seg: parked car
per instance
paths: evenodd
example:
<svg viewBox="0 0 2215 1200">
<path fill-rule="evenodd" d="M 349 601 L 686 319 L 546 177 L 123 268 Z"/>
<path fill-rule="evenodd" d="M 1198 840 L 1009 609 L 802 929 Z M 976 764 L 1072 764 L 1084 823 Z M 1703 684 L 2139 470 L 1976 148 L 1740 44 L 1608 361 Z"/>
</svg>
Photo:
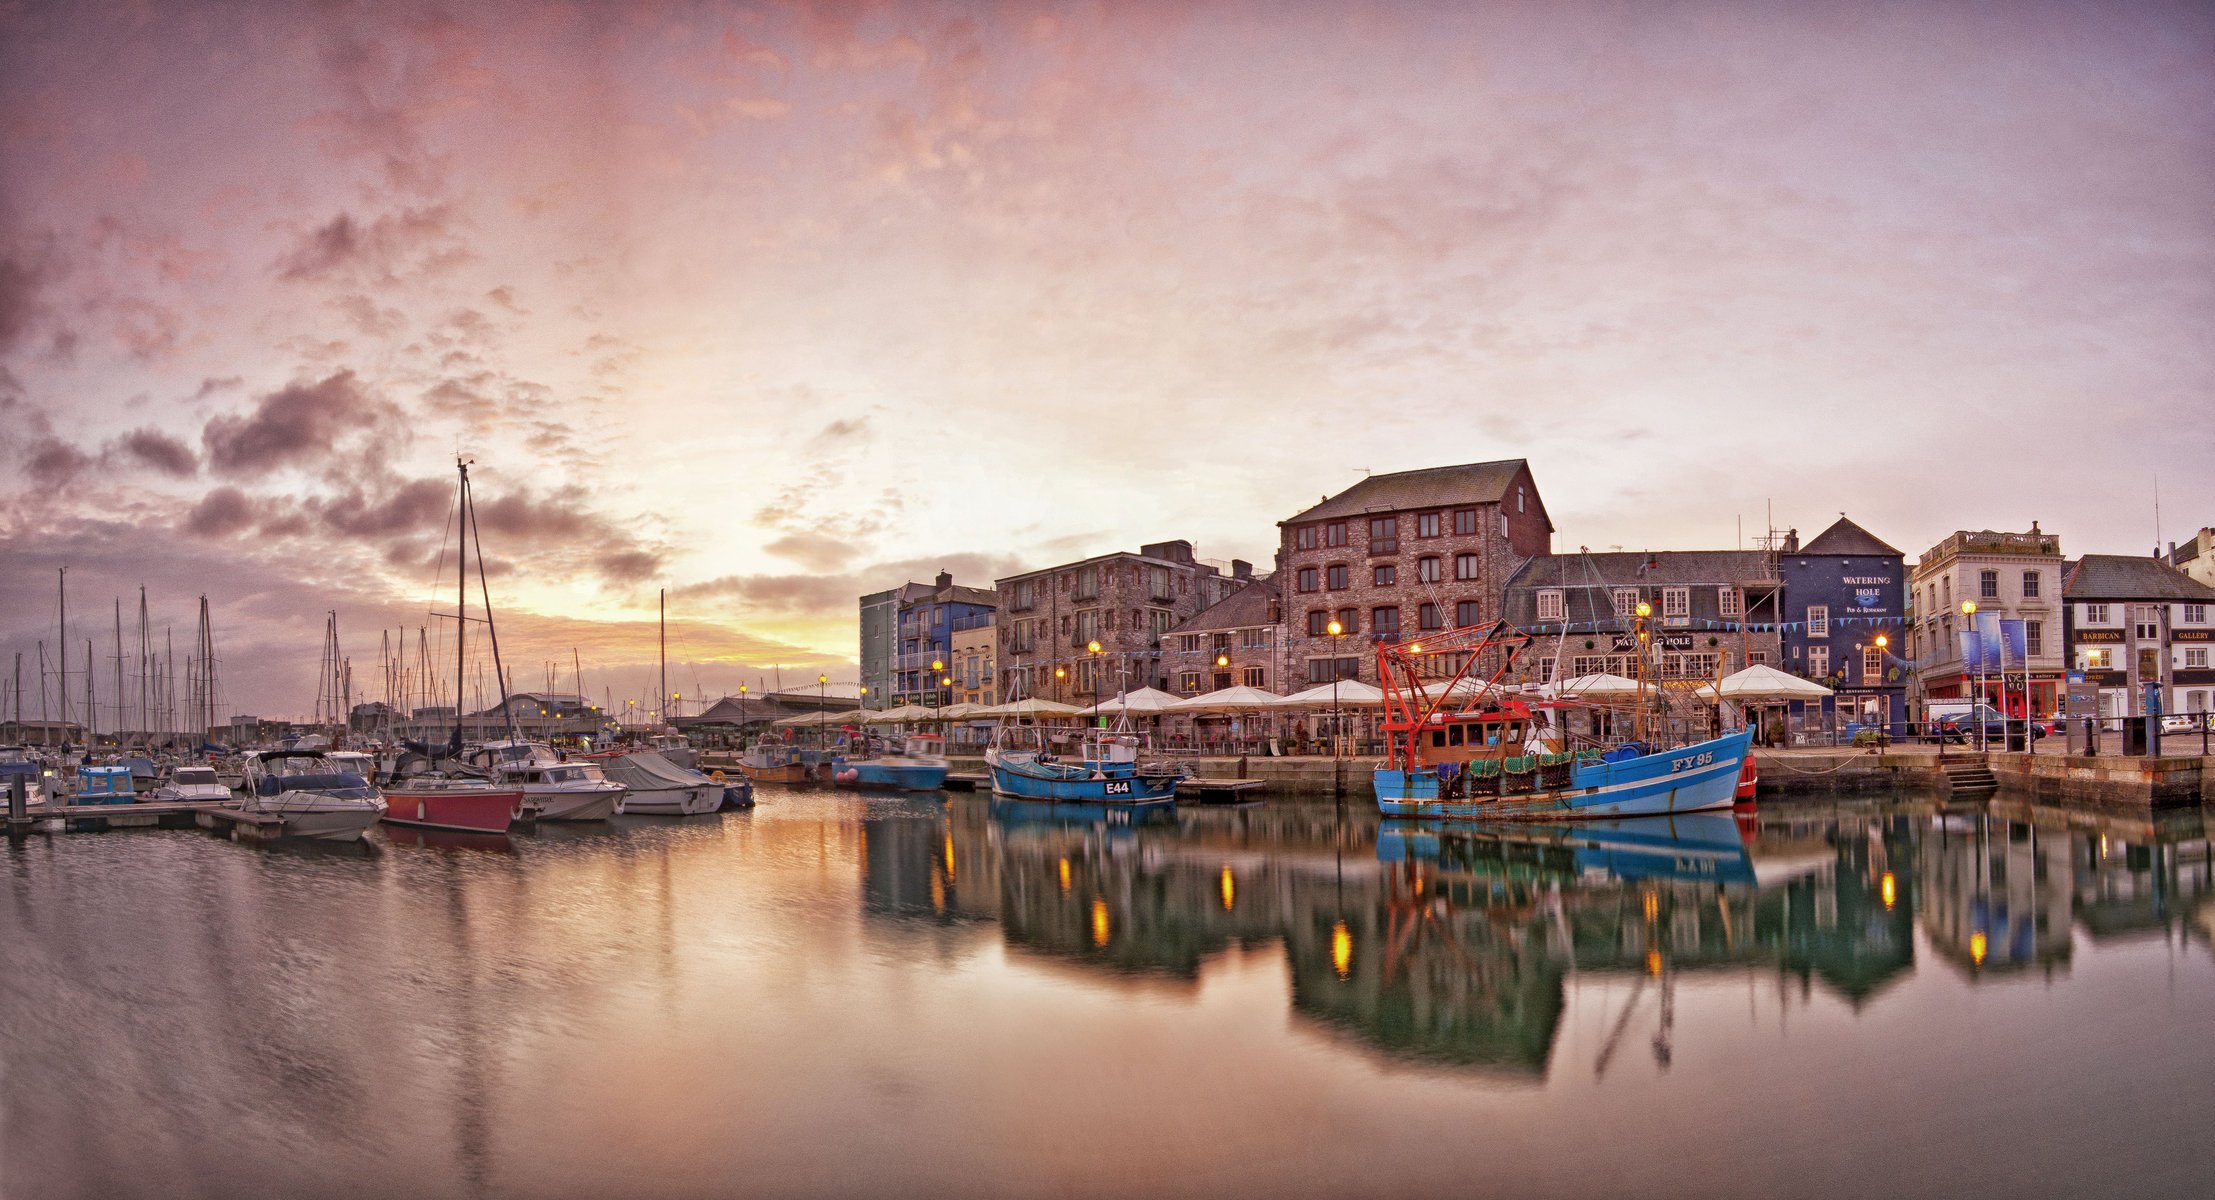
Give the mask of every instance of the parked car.
<svg viewBox="0 0 2215 1200">
<path fill-rule="evenodd" d="M 1938 719 L 1934 726 L 1935 735 L 1943 741 L 1961 744 L 1977 741 L 1979 725 L 1983 728 L 1983 739 L 1989 744 L 2003 744 L 2010 728 L 2020 731 L 2024 724 L 2020 719 L 2008 718 L 1991 706 L 1979 704 L 1972 709 L 1946 715 Z M 2034 739 L 2046 736 L 2048 731 L 2041 722 L 2033 720 L 2029 725 Z"/>
<path fill-rule="evenodd" d="M 2165 716 L 2161 719 L 2161 730 L 2165 733 L 2185 733 L 2198 732 L 2204 729 L 2215 730 L 2215 714 L 2176 714 Z"/>
</svg>

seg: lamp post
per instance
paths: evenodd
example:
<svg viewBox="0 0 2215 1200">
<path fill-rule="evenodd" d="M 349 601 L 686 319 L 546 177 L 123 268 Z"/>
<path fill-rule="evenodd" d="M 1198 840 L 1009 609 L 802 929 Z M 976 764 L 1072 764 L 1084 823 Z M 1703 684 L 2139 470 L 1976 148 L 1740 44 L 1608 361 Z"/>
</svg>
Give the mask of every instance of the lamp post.
<svg viewBox="0 0 2215 1200">
<path fill-rule="evenodd" d="M 819 744 L 822 748 L 827 749 L 827 674 L 819 674 L 818 678 L 819 688 Z"/>
<path fill-rule="evenodd" d="M 1976 676 L 1976 695 L 1970 711 L 1977 723 L 1978 735 L 1978 746 L 1980 753 L 1986 749 L 1985 722 L 1978 709 L 1985 703 L 1985 676 L 1984 667 L 1985 657 L 1981 636 L 1977 640 L 1978 653 Z M 1979 608 L 1974 601 L 1964 600 L 1960 605 L 1960 610 L 1964 616 L 1965 626 L 1973 626 L 1973 617 Z"/>
<path fill-rule="evenodd" d="M 1880 632 L 1874 639 L 1874 644 L 1879 652 L 1878 666 L 1879 670 L 1877 686 L 1881 686 L 1886 670 L 1884 659 L 1888 656 L 1889 636 Z M 1883 706 L 1883 728 L 1879 730 L 1877 741 L 1881 747 L 1889 733 L 1890 721 L 1889 700 Z M 1866 688 L 1872 687 L 1864 669 L 1862 685 Z"/>
<path fill-rule="evenodd" d="M 1331 620 L 1326 628 L 1331 639 L 1332 653 L 1330 668 L 1332 679 L 1332 710 L 1331 739 L 1334 770 L 1334 801 L 1342 802 L 1344 798 L 1343 766 L 1340 754 L 1341 744 L 1339 689 L 1340 670 L 1338 666 L 1340 640 L 1345 630 L 1339 621 Z"/>
<path fill-rule="evenodd" d="M 1635 606 L 1636 657 L 1638 664 L 1637 685 L 1637 710 L 1635 716 L 1635 735 L 1640 742 L 1647 742 L 1647 711 L 1648 705 L 1645 687 L 1648 677 L 1650 638 L 1648 623 L 1652 610 L 1651 602 L 1641 599 Z"/>
<path fill-rule="evenodd" d="M 944 671 L 944 663 L 942 659 L 934 658 L 931 664 L 932 677 L 934 681 L 938 679 Z M 932 708 L 947 702 L 938 698 L 939 687 L 935 682 L 932 689 L 933 697 Z"/>
</svg>

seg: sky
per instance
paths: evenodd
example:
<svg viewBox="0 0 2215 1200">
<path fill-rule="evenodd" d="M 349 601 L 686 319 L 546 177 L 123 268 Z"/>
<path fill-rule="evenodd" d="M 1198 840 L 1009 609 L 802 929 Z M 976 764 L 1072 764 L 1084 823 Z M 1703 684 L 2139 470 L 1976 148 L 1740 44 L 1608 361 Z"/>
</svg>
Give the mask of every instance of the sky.
<svg viewBox="0 0 2215 1200">
<path fill-rule="evenodd" d="M 0 655 L 56 653 L 56 569 L 69 568 L 71 639 L 111 654 L 114 597 L 184 648 L 209 597 L 226 708 L 298 716 L 312 708 L 326 612 L 336 612 L 359 696 L 380 696 L 382 631 L 450 638 L 454 462 L 470 459 L 504 658 L 523 687 L 576 662 L 594 699 L 653 691 L 658 593 L 667 588 L 672 686 L 694 695 L 854 673 L 857 595 L 949 569 L 964 582 L 1179 537 L 1211 559 L 1271 560 L 1277 521 L 1373 472 L 1519 456 L 1529 459 L 1564 548 L 1726 549 L 1776 523 L 1811 534 L 1843 512 L 1913 556 L 1956 528 L 2043 526 L 2070 552 L 2143 553 L 2215 520 L 2215 10 L 2201 4 L 1138 3 L 1110 4 L 16 3 L 0 9 Z"/>
</svg>

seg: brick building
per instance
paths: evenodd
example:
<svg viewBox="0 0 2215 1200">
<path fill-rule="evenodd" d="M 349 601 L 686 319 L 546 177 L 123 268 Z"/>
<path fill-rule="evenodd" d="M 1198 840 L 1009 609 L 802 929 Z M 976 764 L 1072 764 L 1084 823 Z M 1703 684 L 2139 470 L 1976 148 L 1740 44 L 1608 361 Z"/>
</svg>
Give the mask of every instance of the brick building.
<svg viewBox="0 0 2215 1200">
<path fill-rule="evenodd" d="M 1221 601 L 1237 583 L 1251 578 L 1251 564 L 1234 562 L 1228 575 L 1217 565 L 1196 559 L 1189 540 L 1144 545 L 1137 553 L 1119 552 L 996 580 L 999 602 L 997 653 L 1001 702 L 1034 697 L 1083 705 L 1114 696 L 1120 688 L 1161 687 L 1161 638 L 1176 626 Z"/>
<path fill-rule="evenodd" d="M 1237 587 L 1224 599 L 1171 629 L 1162 642 L 1160 675 L 1167 681 L 1167 690 L 1186 697 L 1234 686 L 1247 686 L 1285 693 L 1296 689 L 1285 687 L 1281 636 L 1282 613 L 1274 578 Z"/>
<path fill-rule="evenodd" d="M 1532 635 L 1532 645 L 1522 653 L 1512 680 L 1529 683 L 1605 672 L 1632 678 L 1636 671 L 1635 608 L 1642 600 L 1650 605 L 1649 634 L 1657 643 L 1661 678 L 1707 679 L 1755 664 L 1782 667 L 1782 643 L 1775 624 L 1781 620 L 1781 585 L 1772 555 L 1761 550 L 1546 554 L 1524 564 L 1505 589 L 1504 616 L 1514 626 Z"/>
<path fill-rule="evenodd" d="M 1550 552 L 1553 529 L 1526 462 L 1517 459 L 1375 475 L 1280 523 L 1277 581 L 1282 592 L 1284 691 L 1295 691 L 1337 676 L 1377 683 L 1374 641 L 1497 620 L 1507 581 L 1531 559 Z M 1343 629 L 1337 638 L 1326 631 L 1335 618 Z"/>
</svg>

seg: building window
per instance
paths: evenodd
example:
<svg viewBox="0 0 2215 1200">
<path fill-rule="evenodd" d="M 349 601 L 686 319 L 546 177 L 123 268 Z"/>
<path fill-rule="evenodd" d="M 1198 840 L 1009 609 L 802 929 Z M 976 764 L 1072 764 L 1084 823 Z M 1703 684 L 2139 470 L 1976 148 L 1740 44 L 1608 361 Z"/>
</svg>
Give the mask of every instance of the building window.
<svg viewBox="0 0 2215 1200">
<path fill-rule="evenodd" d="M 1471 581 L 1480 579 L 1480 555 L 1472 553 L 1462 553 L 1455 556 L 1456 580 Z"/>
<path fill-rule="evenodd" d="M 2182 623 L 2189 624 L 2207 624 L 2207 606 L 2203 604 L 2184 604 L 2182 608 Z"/>
<path fill-rule="evenodd" d="M 1499 532 L 1503 538 L 1508 537 L 1509 529 L 1508 515 L 1504 510 L 1500 510 L 1498 514 Z"/>
<path fill-rule="evenodd" d="M 2203 669 L 2208 666 L 2209 658 L 2209 649 L 2204 647 L 2189 647 L 2184 650 L 2184 667 L 2188 669 Z"/>
<path fill-rule="evenodd" d="M 1459 509 L 1454 511 L 1454 531 L 1457 536 L 1475 536 L 1479 531 L 1479 512 L 1475 509 Z"/>
<path fill-rule="evenodd" d="M 1520 485 L 1517 489 L 1517 512 L 1520 513 L 1524 512 L 1526 506 L 1525 491 Z"/>
<path fill-rule="evenodd" d="M 1326 569 L 1326 583 L 1329 590 L 1345 590 L 1349 585 L 1349 574 L 1347 566 L 1343 564 L 1333 564 Z"/>
<path fill-rule="evenodd" d="M 1273 643 L 1272 630 L 1268 627 L 1253 627 L 1240 630 L 1240 649 L 1260 649 L 1267 648 Z"/>
<path fill-rule="evenodd" d="M 1197 653 L 1201 650 L 1202 639 L 1201 635 L 1195 634 L 1189 634 L 1178 637 L 1179 651 L 1186 653 Z"/>
<path fill-rule="evenodd" d="M 1611 597 L 1616 616 L 1620 618 L 1632 617 L 1640 600 L 1640 593 L 1638 588 L 1614 588 Z"/>
<path fill-rule="evenodd" d="M 1807 636 L 1814 638 L 1828 638 L 1828 607 L 1819 605 L 1807 607 L 1805 615 Z"/>
<path fill-rule="evenodd" d="M 1466 627 L 1475 626 L 1482 622 L 1481 602 L 1473 600 L 1465 600 L 1456 603 L 1456 626 Z"/>
<path fill-rule="evenodd" d="M 1260 689 L 1265 687 L 1265 668 L 1258 666 L 1248 666 L 1241 669 L 1241 681 L 1243 686 Z"/>
<path fill-rule="evenodd" d="M 1373 586 L 1392 586 L 1396 584 L 1396 564 L 1382 564 L 1374 567 L 1373 572 Z"/>
<path fill-rule="evenodd" d="M 1437 512 L 1419 513 L 1416 519 L 1417 527 L 1417 536 L 1421 538 L 1435 538 L 1441 536 L 1441 514 Z"/>
<path fill-rule="evenodd" d="M 2038 598 L 2041 594 L 2041 581 L 2039 572 L 2032 570 L 2025 570 L 2022 577 L 2022 597 L 2027 598 Z"/>
<path fill-rule="evenodd" d="M 1337 609 L 1337 619 L 1341 627 L 1342 635 L 1351 635 L 1356 633 L 1359 627 L 1358 616 L 1358 609 L 1350 607 Z"/>
<path fill-rule="evenodd" d="M 1689 587 L 1669 587 L 1662 590 L 1662 612 L 1665 622 L 1673 624 L 1687 623 L 1689 619 Z"/>
<path fill-rule="evenodd" d="M 1310 637 L 1320 637 L 1327 636 L 1328 632 L 1329 613 L 1325 610 L 1310 610 L 1307 616 L 1307 632 Z"/>
<path fill-rule="evenodd" d="M 1418 618 L 1419 628 L 1423 630 L 1436 630 L 1442 627 L 1440 606 L 1435 603 L 1422 603 L 1418 609 Z"/>
<path fill-rule="evenodd" d="M 1807 672 L 1810 677 L 1823 677 L 1829 675 L 1829 648 L 1825 646 L 1809 646 L 1806 652 Z"/>
<path fill-rule="evenodd" d="M 1565 595 L 1560 589 L 1543 589 L 1537 592 L 1536 609 L 1537 619 L 1543 621 L 1559 621 L 1565 619 Z"/>
<path fill-rule="evenodd" d="M 1424 556 L 1417 561 L 1419 582 L 1428 583 L 1436 583 L 1441 581 L 1442 577 L 1441 559 L 1436 556 Z"/>
<path fill-rule="evenodd" d="M 2042 622 L 2038 620 L 2026 620 L 2025 625 L 2025 646 L 2026 656 L 2039 656 L 2043 654 L 2043 645 Z"/>
<path fill-rule="evenodd" d="M 2156 642 L 2160 640 L 2159 617 L 2160 607 L 2153 605 L 2134 606 L 2134 631 L 2135 639 L 2140 642 Z"/>
<path fill-rule="evenodd" d="M 1357 679 L 1360 659 L 1354 657 L 1318 658 L 1308 660 L 1308 681 L 1312 684 L 1328 683 L 1336 679 Z"/>
<path fill-rule="evenodd" d="M 1297 573 L 1296 591 L 1303 593 L 1310 593 L 1318 591 L 1320 586 L 1320 573 L 1315 567 L 1303 567 Z"/>
<path fill-rule="evenodd" d="M 1590 656 L 1580 655 L 1572 657 L 1572 675 L 1576 678 L 1605 673 L 1609 665 L 1608 656 Z"/>
<path fill-rule="evenodd" d="M 1324 526 L 1325 536 L 1324 540 L 1326 545 L 1333 547 L 1344 547 L 1347 543 L 1347 527 L 1344 521 L 1329 522 Z"/>
<path fill-rule="evenodd" d="M 1864 646 L 1861 667 L 1861 681 L 1865 686 L 1876 684 L 1882 680 L 1884 672 L 1882 653 L 1878 648 L 1873 646 Z"/>
<path fill-rule="evenodd" d="M 1148 623 L 1150 635 L 1157 639 L 1167 633 L 1175 622 L 1173 613 L 1166 610 L 1148 610 Z"/>
<path fill-rule="evenodd" d="M 1088 566 L 1080 568 L 1076 573 L 1073 599 L 1082 600 L 1095 598 L 1098 594 L 1098 575 L 1096 567 Z"/>
<path fill-rule="evenodd" d="M 1373 555 L 1393 554 L 1397 552 L 1397 517 L 1374 517 L 1369 520 L 1369 552 Z"/>
<path fill-rule="evenodd" d="M 1200 691 L 1201 674 L 1196 671 L 1186 671 L 1179 674 L 1179 688 L 1185 695 L 1195 695 Z"/>
<path fill-rule="evenodd" d="M 1768 665 L 1770 657 L 1768 651 L 1754 650 L 1747 653 L 1748 666 L 1759 665 Z"/>
<path fill-rule="evenodd" d="M 1721 617 L 1733 619 L 1742 617 L 1744 613 L 1743 593 L 1741 589 L 1733 586 L 1718 587 L 1718 612 Z"/>
<path fill-rule="evenodd" d="M 2109 648 L 2088 648 L 2081 651 L 2083 659 L 2082 665 L 2083 669 L 2104 670 L 2113 669 L 2113 650 Z"/>
<path fill-rule="evenodd" d="M 2110 610 L 2107 604 L 2086 604 L 2085 609 L 2085 620 L 2087 624 L 2108 624 L 2110 620 Z"/>
<path fill-rule="evenodd" d="M 1372 609 L 1372 631 L 1379 636 L 1393 636 L 1399 633 L 1400 609 L 1396 606 L 1380 606 Z"/>
<path fill-rule="evenodd" d="M 1979 572 L 1979 598 L 1984 599 L 1997 599 L 1999 595 L 1999 572 L 1995 569 L 1986 569 Z"/>
<path fill-rule="evenodd" d="M 1316 548 L 1316 528 L 1312 525 L 1304 525 L 1296 528 L 1294 532 L 1295 548 L 1304 550 Z"/>
</svg>

